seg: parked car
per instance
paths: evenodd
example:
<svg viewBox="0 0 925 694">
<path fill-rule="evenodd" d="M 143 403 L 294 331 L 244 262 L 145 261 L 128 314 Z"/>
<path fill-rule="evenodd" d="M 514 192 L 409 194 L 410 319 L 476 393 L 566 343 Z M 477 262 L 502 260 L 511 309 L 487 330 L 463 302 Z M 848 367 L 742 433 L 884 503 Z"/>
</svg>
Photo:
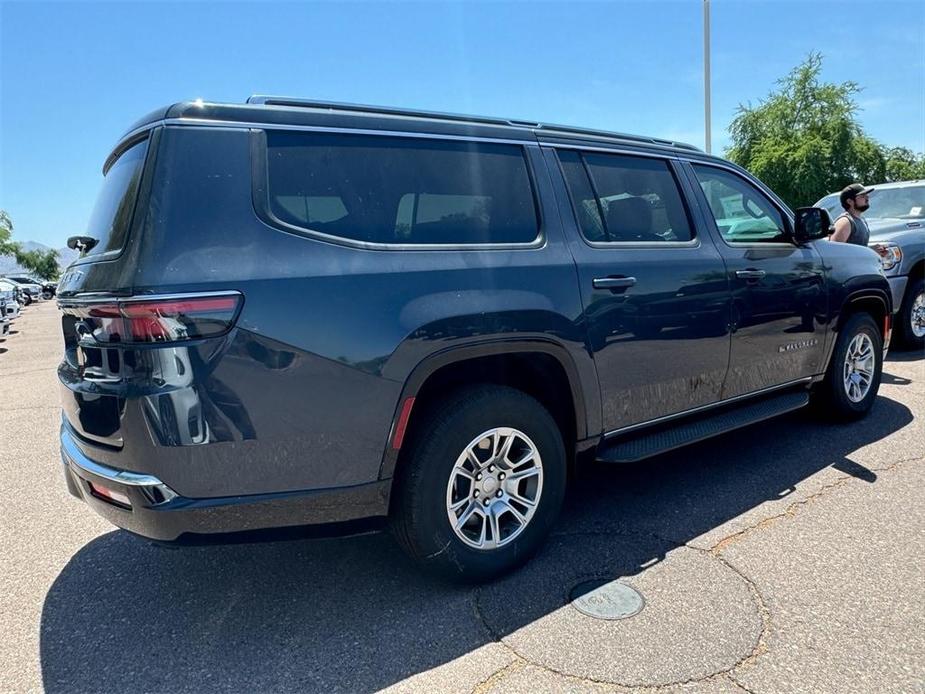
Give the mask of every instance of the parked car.
<svg viewBox="0 0 925 694">
<path fill-rule="evenodd" d="M 587 454 L 615 464 L 630 462 L 823 400 L 833 418 L 863 417 L 875 401 L 891 327 L 891 293 L 877 255 L 867 248 L 818 242 L 831 223 L 823 209 L 793 211 L 745 170 L 690 146 L 657 139 L 535 123 L 264 97 L 243 105 L 182 103 L 154 112 L 132 126 L 105 161 L 103 186 L 86 233 L 68 241 L 82 252 L 58 284 L 65 352 L 59 371 L 63 408 L 60 440 L 68 489 L 115 525 L 156 541 L 195 542 L 238 531 L 388 518 L 404 550 L 426 567 L 453 578 L 487 580 L 527 560 L 551 530 L 565 492 L 568 467 Z"/>
<path fill-rule="evenodd" d="M 24 305 L 29 305 L 32 301 L 36 301 L 42 297 L 43 289 L 41 283 L 27 276 L 17 276 L 7 275 L 2 278 L 18 285 L 21 291 Z"/>
<path fill-rule="evenodd" d="M 20 313 L 20 305 L 13 297 L 12 292 L 6 291 L 0 291 L 0 296 L 4 303 L 4 307 L 0 315 L 11 321 L 17 319 Z"/>
<path fill-rule="evenodd" d="M 883 266 L 891 287 L 894 310 L 898 313 L 896 323 L 898 340 L 910 347 L 921 349 L 925 344 L 925 179 L 876 185 L 870 196 L 870 208 L 863 214 L 870 229 L 870 245 L 881 249 Z M 816 206 L 826 208 L 832 219 L 843 213 L 837 192 L 817 201 Z"/>
<path fill-rule="evenodd" d="M 0 292 L 6 293 L 9 297 L 10 294 L 19 308 L 25 305 L 24 293 L 19 284 L 11 281 L 4 278 L 0 277 Z"/>
<path fill-rule="evenodd" d="M 57 282 L 42 282 L 42 298 L 48 300 L 54 298 L 56 294 L 57 286 Z"/>
<path fill-rule="evenodd" d="M 0 339 L 5 339 L 9 333 L 11 321 L 7 314 L 7 300 L 0 294 Z"/>
</svg>

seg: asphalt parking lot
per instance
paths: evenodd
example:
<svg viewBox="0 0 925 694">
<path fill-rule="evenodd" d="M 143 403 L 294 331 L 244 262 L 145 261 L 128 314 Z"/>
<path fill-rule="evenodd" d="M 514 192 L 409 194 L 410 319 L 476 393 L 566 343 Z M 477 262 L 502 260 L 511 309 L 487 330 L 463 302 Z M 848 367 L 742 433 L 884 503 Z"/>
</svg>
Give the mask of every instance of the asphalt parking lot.
<svg viewBox="0 0 925 694">
<path fill-rule="evenodd" d="M 554 536 L 534 562 L 504 580 L 477 589 L 443 585 L 417 573 L 387 535 L 176 549 L 154 547 L 108 525 L 65 492 L 57 449 L 58 399 L 55 371 L 61 348 L 58 314 L 52 301 L 28 308 L 0 349 L 0 481 L 3 551 L 0 555 L 0 691 L 99 692 L 123 691 L 362 692 L 381 690 L 432 692 L 925 692 L 925 360 L 921 353 L 895 352 L 888 357 L 878 403 L 866 421 L 853 425 L 830 425 L 802 411 L 634 466 L 590 468 L 575 483 Z M 643 595 L 644 608 L 632 618 L 610 621 L 589 618 L 567 602 L 572 587 L 590 578 L 620 579 Z"/>
</svg>

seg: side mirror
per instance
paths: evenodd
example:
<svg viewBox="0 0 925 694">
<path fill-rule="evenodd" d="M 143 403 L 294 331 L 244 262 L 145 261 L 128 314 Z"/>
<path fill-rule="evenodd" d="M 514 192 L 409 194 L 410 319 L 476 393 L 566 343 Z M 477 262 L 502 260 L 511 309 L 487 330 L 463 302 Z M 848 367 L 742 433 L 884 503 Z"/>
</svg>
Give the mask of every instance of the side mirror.
<svg viewBox="0 0 925 694">
<path fill-rule="evenodd" d="M 793 237 L 796 244 L 800 244 L 827 237 L 830 233 L 831 221 L 828 213 L 824 208 L 810 207 L 804 207 L 796 210 L 795 215 L 794 233 Z"/>
</svg>

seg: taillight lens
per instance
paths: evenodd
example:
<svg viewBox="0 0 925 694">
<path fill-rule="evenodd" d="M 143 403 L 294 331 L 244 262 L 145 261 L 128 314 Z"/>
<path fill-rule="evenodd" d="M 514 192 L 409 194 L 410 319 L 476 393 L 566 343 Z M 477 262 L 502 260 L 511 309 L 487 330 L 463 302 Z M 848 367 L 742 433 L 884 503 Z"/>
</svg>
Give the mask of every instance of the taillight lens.
<svg viewBox="0 0 925 694">
<path fill-rule="evenodd" d="M 174 297 L 167 299 L 127 299 L 96 304 L 62 306 L 64 312 L 78 319 L 76 330 L 78 339 L 90 337 L 100 343 L 158 343 L 200 339 L 219 336 L 230 330 L 238 316 L 244 297 L 236 293 L 219 295 Z"/>
</svg>

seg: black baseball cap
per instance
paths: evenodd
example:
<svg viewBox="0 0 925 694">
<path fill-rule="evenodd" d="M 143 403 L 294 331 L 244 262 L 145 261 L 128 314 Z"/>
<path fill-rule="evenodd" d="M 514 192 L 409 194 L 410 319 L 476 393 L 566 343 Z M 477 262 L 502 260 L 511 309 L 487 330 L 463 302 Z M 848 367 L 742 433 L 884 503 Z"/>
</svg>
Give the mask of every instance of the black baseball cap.
<svg viewBox="0 0 925 694">
<path fill-rule="evenodd" d="M 876 189 L 872 187 L 866 187 L 863 185 L 856 182 L 845 187 L 840 194 L 840 202 L 843 208 L 846 208 L 846 203 L 849 199 L 854 200 L 856 196 L 866 194 L 873 192 Z"/>
</svg>

